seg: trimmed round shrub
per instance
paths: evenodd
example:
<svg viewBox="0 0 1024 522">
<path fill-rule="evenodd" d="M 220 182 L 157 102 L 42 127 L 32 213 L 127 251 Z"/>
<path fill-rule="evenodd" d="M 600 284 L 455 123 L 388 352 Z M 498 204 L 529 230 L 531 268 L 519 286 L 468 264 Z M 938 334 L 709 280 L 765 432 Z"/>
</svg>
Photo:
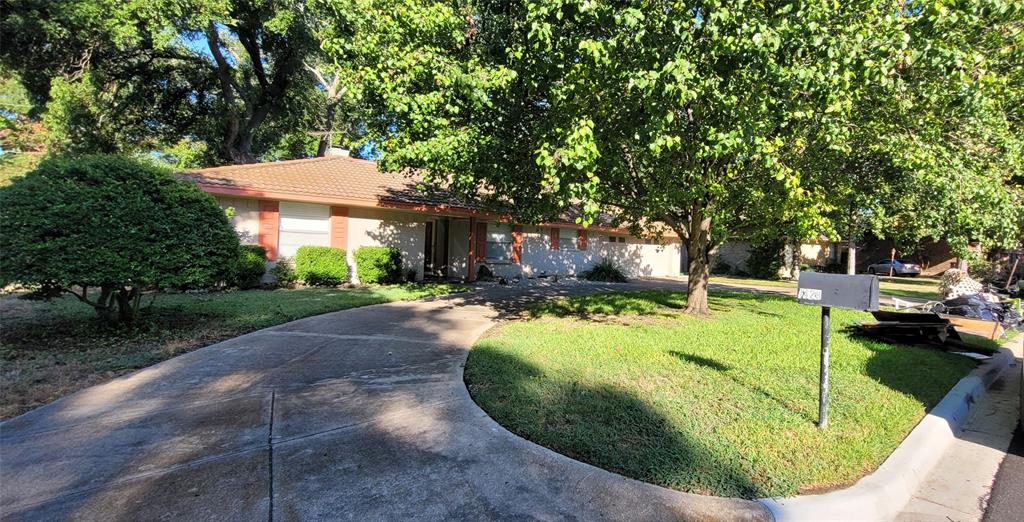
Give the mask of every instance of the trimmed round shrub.
<svg viewBox="0 0 1024 522">
<path fill-rule="evenodd" d="M 240 247 L 236 276 L 234 283 L 240 288 L 253 288 L 259 286 L 262 278 L 266 271 L 266 252 L 265 248 L 259 245 L 255 245 L 247 244 Z"/>
<path fill-rule="evenodd" d="M 313 286 L 336 286 L 348 282 L 349 278 L 349 268 L 347 263 L 346 252 L 342 249 L 318 246 L 304 246 L 297 249 L 294 266 L 295 274 L 303 283 Z"/>
<path fill-rule="evenodd" d="M 397 283 L 402 281 L 403 273 L 401 251 L 395 247 L 382 247 L 364 246 L 357 249 L 354 255 L 357 275 L 360 282 L 366 284 L 374 284 Z"/>
<path fill-rule="evenodd" d="M 112 323 L 134 321 L 143 288 L 192 288 L 210 286 L 233 279 L 239 254 L 239 240 L 215 199 L 194 185 L 174 177 L 169 170 L 133 158 L 105 155 L 95 155 L 70 158 L 53 158 L 42 161 L 35 170 L 0 189 L 0 272 L 4 281 L 71 293 L 94 308 L 100 317 Z"/>
<path fill-rule="evenodd" d="M 623 270 L 613 261 L 607 258 L 603 258 L 590 268 L 581 272 L 578 277 L 587 280 L 594 281 L 622 283 L 628 280 Z"/>
</svg>

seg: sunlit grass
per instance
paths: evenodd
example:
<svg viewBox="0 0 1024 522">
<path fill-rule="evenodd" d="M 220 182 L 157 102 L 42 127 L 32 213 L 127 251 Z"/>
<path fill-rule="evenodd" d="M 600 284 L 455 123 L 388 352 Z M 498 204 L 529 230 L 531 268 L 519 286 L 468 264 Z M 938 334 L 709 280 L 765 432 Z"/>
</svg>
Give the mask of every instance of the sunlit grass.
<svg viewBox="0 0 1024 522">
<path fill-rule="evenodd" d="M 828 429 L 816 428 L 819 354 L 819 308 L 798 304 L 790 298 L 736 293 L 713 293 L 711 320 L 684 316 L 685 294 L 651 291 L 578 297 L 541 305 L 526 320 L 507 323 L 489 332 L 471 351 L 465 374 L 472 396 L 492 417 L 515 433 L 574 458 L 648 482 L 692 492 L 745 497 L 788 495 L 849 484 L 879 465 L 924 415 L 975 363 L 963 357 L 932 350 L 876 343 L 847 336 L 841 328 L 870 315 L 840 310 L 833 311 L 832 364 L 832 402 Z"/>
<path fill-rule="evenodd" d="M 896 297 L 916 298 L 930 300 L 939 300 L 941 296 L 939 290 L 940 281 L 934 278 L 880 277 L 880 294 Z M 727 285 L 774 287 L 785 288 L 796 288 L 796 281 L 749 278 L 734 276 L 712 276 L 711 283 L 717 283 Z"/>
</svg>

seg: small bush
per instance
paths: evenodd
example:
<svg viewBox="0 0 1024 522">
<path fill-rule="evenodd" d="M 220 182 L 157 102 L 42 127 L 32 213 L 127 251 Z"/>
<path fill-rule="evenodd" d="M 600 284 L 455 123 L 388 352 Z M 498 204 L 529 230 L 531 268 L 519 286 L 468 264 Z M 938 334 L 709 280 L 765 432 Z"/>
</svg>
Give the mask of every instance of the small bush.
<svg viewBox="0 0 1024 522">
<path fill-rule="evenodd" d="M 823 267 L 821 271 L 827 273 L 838 274 L 842 274 L 846 273 L 847 269 L 846 264 L 838 262 L 832 261 Z"/>
<path fill-rule="evenodd" d="M 714 263 L 711 270 L 711 274 L 716 275 L 727 275 L 732 273 L 733 269 L 730 264 L 718 258 Z"/>
<path fill-rule="evenodd" d="M 271 270 L 271 273 L 275 280 L 277 285 L 283 287 L 291 287 L 298 279 L 290 259 L 284 258 L 280 258 Z"/>
<path fill-rule="evenodd" d="M 249 288 L 253 288 L 259 286 L 262 278 L 266 270 L 266 251 L 263 246 L 251 245 L 241 245 L 240 248 L 238 264 L 234 282 L 234 285 L 244 289 Z"/>
<path fill-rule="evenodd" d="M 356 250 L 355 255 L 356 269 L 359 281 L 365 284 L 373 284 L 396 283 L 401 282 L 403 275 L 401 252 L 397 247 L 379 247 L 363 246 Z"/>
<path fill-rule="evenodd" d="M 330 247 L 312 246 L 303 246 L 298 249 L 295 258 L 295 274 L 304 283 L 311 286 L 336 286 L 348 282 L 349 278 L 349 269 L 345 250 Z"/>
<path fill-rule="evenodd" d="M 993 263 L 984 258 L 978 258 L 968 260 L 968 273 L 972 279 L 982 282 L 989 282 L 995 277 L 997 272 Z"/>
<path fill-rule="evenodd" d="M 621 283 L 627 281 L 627 277 L 621 268 L 610 259 L 604 258 L 588 269 L 583 271 L 578 275 L 583 279 L 593 281 L 612 282 Z"/>
<path fill-rule="evenodd" d="M 746 262 L 747 269 L 752 277 L 763 279 L 780 279 L 779 273 L 784 264 L 785 258 L 784 254 L 785 240 L 781 238 L 761 238 L 752 242 L 750 249 L 750 254 Z"/>
</svg>

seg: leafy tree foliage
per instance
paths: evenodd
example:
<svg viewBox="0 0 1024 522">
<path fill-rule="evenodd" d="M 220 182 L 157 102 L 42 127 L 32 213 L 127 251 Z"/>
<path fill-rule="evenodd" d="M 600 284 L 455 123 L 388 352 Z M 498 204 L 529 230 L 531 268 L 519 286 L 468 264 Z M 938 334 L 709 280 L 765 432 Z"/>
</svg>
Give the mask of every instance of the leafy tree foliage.
<svg viewBox="0 0 1024 522">
<path fill-rule="evenodd" d="M 986 1 L 954 6 L 939 1 L 914 7 L 915 16 L 899 18 L 908 46 L 890 59 L 887 75 L 870 78 L 861 88 L 858 110 L 850 115 L 850 135 L 843 143 L 827 145 L 803 156 L 812 180 L 829 200 L 823 203 L 833 224 L 833 235 L 842 234 L 853 245 L 864 233 L 891 239 L 907 248 L 926 237 L 947 239 L 957 254 L 966 258 L 970 240 L 992 247 L 1013 247 L 1022 228 L 1021 193 L 1011 180 L 1022 171 L 1021 110 L 1023 79 L 1019 65 L 1024 61 L 1024 12 L 1019 4 Z"/>
<path fill-rule="evenodd" d="M 100 317 L 112 323 L 134 321 L 142 291 L 148 288 L 180 288 L 209 286 L 233 277 L 239 254 L 239 241 L 216 201 L 194 185 L 177 179 L 165 170 L 137 160 L 114 156 L 95 155 L 68 159 L 46 159 L 33 171 L 0 189 L 0 264 L 3 281 L 39 286 L 48 291 L 71 293 L 94 308 Z"/>
<path fill-rule="evenodd" d="M 0 185 L 6 185 L 11 178 L 22 175 L 35 167 L 45 150 L 45 133 L 43 127 L 34 116 L 32 103 L 17 76 L 0 67 L 0 152 Z"/>
<path fill-rule="evenodd" d="M 0 27 L 5 36 L 0 62 L 18 73 L 38 106 L 48 107 L 47 122 L 56 152 L 119 152 L 168 150 L 171 161 L 179 158 L 173 153 L 202 151 L 202 155 L 187 154 L 183 167 L 193 163 L 249 162 L 307 155 L 317 147 L 306 133 L 321 127 L 329 99 L 305 65 L 318 60 L 319 44 L 312 32 L 319 20 L 307 0 L 155 0 L 144 2 L 124 2 L 116 0 L 9 0 Z M 179 148 L 182 143 L 203 145 Z"/>
<path fill-rule="evenodd" d="M 374 48 L 382 55 L 380 67 L 360 71 L 369 85 L 364 97 L 374 108 L 387 168 L 421 168 L 433 183 L 517 212 L 522 219 L 543 220 L 571 206 L 580 207 L 584 225 L 608 209 L 635 229 L 658 233 L 663 223 L 684 239 L 690 257 L 688 312 L 707 313 L 706 289 L 710 252 L 729 232 L 777 227 L 793 238 L 823 233 L 835 236 L 847 208 L 878 217 L 881 210 L 907 217 L 895 204 L 916 201 L 914 221 L 952 238 L 980 233 L 940 207 L 972 197 L 989 219 L 1005 222 L 1008 196 L 1004 184 L 939 168 L 956 156 L 957 165 L 984 174 L 991 163 L 973 163 L 970 141 L 988 149 L 994 134 L 1015 143 L 1004 131 L 995 132 L 1013 72 L 1005 52 L 1019 36 L 1021 7 L 1008 1 L 958 2 L 756 2 L 732 0 L 693 2 L 567 0 L 462 3 L 391 0 L 371 3 L 382 13 L 374 37 L 328 39 L 325 48 L 338 55 Z M 876 197 L 858 176 L 865 158 L 912 181 L 882 179 L 892 196 Z M 972 140 L 945 141 L 968 133 Z M 970 184 L 969 197 L 955 187 Z M 936 194 L 913 196 L 924 188 Z"/>
</svg>

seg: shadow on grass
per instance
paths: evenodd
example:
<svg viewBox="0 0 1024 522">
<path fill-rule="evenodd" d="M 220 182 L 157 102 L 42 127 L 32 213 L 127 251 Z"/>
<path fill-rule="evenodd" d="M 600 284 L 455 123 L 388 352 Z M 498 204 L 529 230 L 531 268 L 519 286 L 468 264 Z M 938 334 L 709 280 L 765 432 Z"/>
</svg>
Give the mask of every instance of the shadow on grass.
<svg viewBox="0 0 1024 522">
<path fill-rule="evenodd" d="M 712 359 L 692 354 L 689 354 L 673 350 L 668 353 L 684 361 L 720 372 L 726 372 L 732 369 L 730 366 Z"/>
<path fill-rule="evenodd" d="M 927 300 L 941 300 L 941 295 L 936 291 L 901 289 L 888 289 L 882 288 L 880 291 L 883 295 L 895 297 L 902 297 L 915 298 Z"/>
<path fill-rule="evenodd" d="M 867 375 L 889 388 L 911 396 L 929 411 L 946 395 L 954 384 L 978 364 L 974 361 L 962 356 L 933 349 L 875 342 L 860 338 L 851 337 L 851 341 L 872 352 L 872 356 L 868 359 L 865 370 Z M 934 352 L 932 357 L 921 357 L 921 351 Z"/>
<path fill-rule="evenodd" d="M 645 290 L 595 294 L 548 301 L 529 308 L 529 315 L 534 318 L 545 316 L 570 317 L 593 320 L 607 316 L 624 315 L 652 315 L 676 317 L 686 306 L 686 293 L 661 290 Z M 780 317 L 780 314 L 764 310 L 755 304 L 774 297 L 748 292 L 732 292 L 715 290 L 709 294 L 709 307 L 713 313 L 735 310 L 737 306 L 759 314 Z"/>
<path fill-rule="evenodd" d="M 475 401 L 498 422 L 516 434 L 575 459 L 646 482 L 691 492 L 748 498 L 764 497 L 764 491 L 743 468 L 738 455 L 726 446 L 712 447 L 689 435 L 683 427 L 675 425 L 642 399 L 623 389 L 604 385 L 589 385 L 548 375 L 530 363 L 496 349 L 480 346 L 471 351 L 465 374 L 468 387 Z"/>
<path fill-rule="evenodd" d="M 773 394 L 763 387 L 756 383 L 749 382 L 738 377 L 730 372 L 733 368 L 726 364 L 712 359 L 697 355 L 672 350 L 668 352 L 673 356 L 685 362 L 704 367 L 717 372 L 742 387 L 747 388 L 762 397 L 774 403 L 781 408 L 785 409 L 801 417 L 810 422 L 815 422 L 814 418 L 810 417 L 797 406 Z"/>
</svg>

